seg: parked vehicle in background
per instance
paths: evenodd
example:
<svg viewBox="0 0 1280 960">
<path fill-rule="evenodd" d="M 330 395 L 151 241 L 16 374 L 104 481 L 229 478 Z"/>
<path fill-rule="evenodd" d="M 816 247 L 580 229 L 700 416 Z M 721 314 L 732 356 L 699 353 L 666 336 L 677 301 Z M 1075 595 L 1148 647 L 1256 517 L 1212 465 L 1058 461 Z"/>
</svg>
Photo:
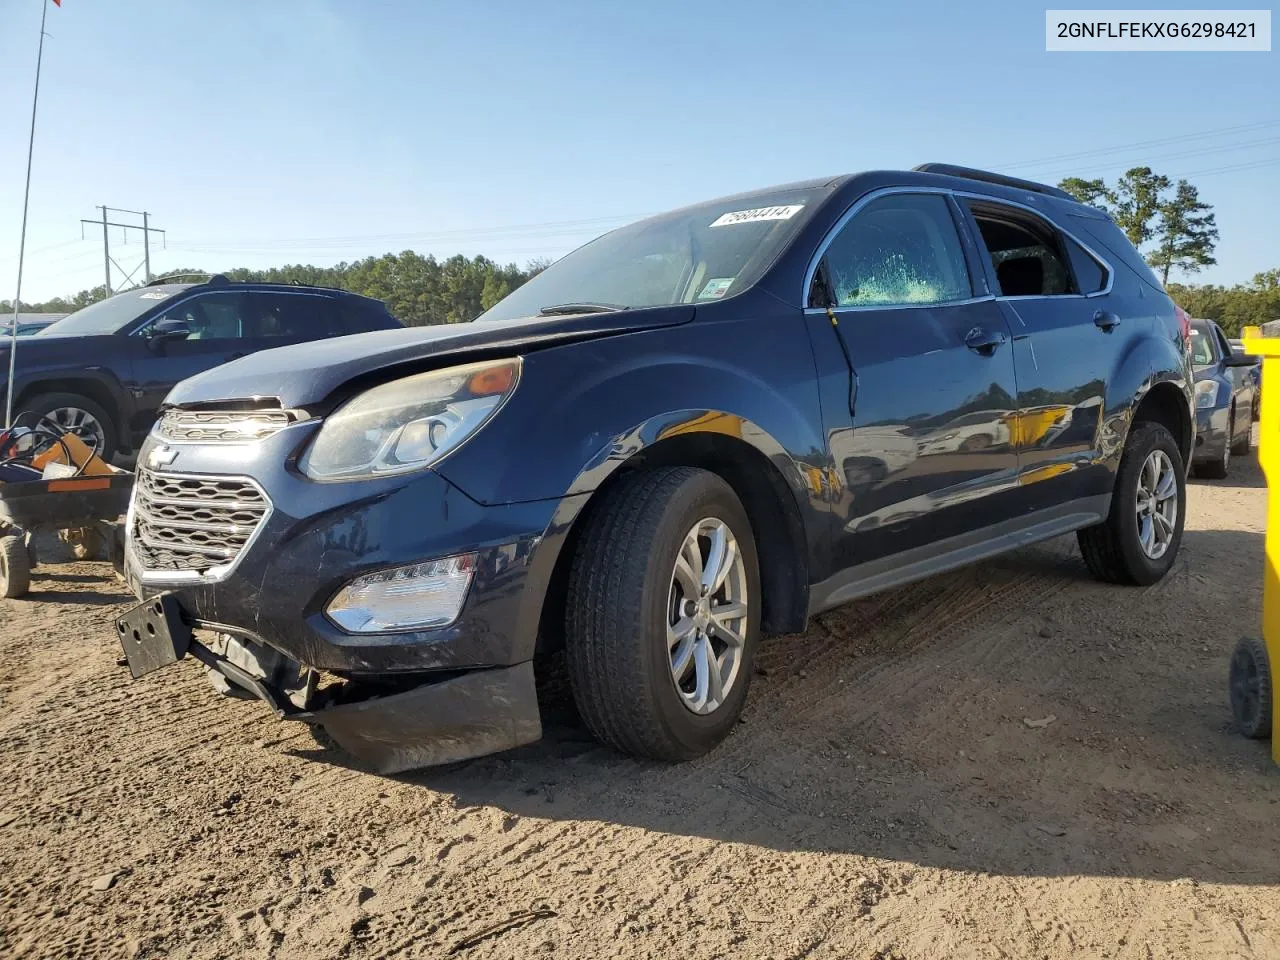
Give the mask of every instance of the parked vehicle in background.
<svg viewBox="0 0 1280 960">
<path fill-rule="evenodd" d="M 1242 368 L 1242 375 L 1251 380 L 1256 390 L 1256 394 L 1252 412 L 1252 421 L 1257 422 L 1260 416 L 1262 371 L 1263 367 L 1261 357 L 1253 356 L 1245 353 L 1243 341 L 1237 338 L 1233 338 L 1228 340 L 1233 352 L 1238 355 L 1249 356 L 1253 363 L 1253 368 Z"/>
<path fill-rule="evenodd" d="M 49 327 L 61 319 L 63 315 L 33 315 L 19 314 L 18 336 L 21 337 L 33 335 Z M 6 320 L 0 320 L 0 337 L 11 337 L 13 329 L 13 323 L 11 317 Z"/>
<path fill-rule="evenodd" d="M 563 650 L 574 697 L 587 726 L 603 741 L 636 756 L 678 761 L 705 753 L 733 730 L 746 698 L 761 634 L 803 632 L 809 617 L 849 600 L 1074 530 L 1090 571 L 1106 582 L 1149 585 L 1167 574 L 1179 550 L 1194 426 L 1187 322 L 1113 220 L 1053 187 L 962 168 L 929 164 L 914 171 L 865 173 L 741 194 L 654 217 L 607 234 L 554 263 L 473 322 L 270 351 L 184 381 L 168 396 L 159 425 L 142 448 L 126 547 L 126 577 L 144 602 L 116 623 L 134 677 L 193 653 L 224 683 L 266 699 L 282 714 L 322 725 L 338 743 L 383 773 L 465 758 L 535 740 L 542 732 L 534 684 L 534 654 Z M 258 438 L 249 445 L 186 432 L 212 415 L 238 417 Z"/>
<path fill-rule="evenodd" d="M 1213 320 L 1193 319 L 1191 323 L 1191 348 L 1195 382 L 1196 414 L 1196 443 L 1192 466 L 1198 475 L 1210 478 L 1225 478 L 1228 474 L 1231 455 L 1246 454 L 1250 451 L 1252 423 L 1256 417 L 1259 389 L 1251 373 L 1257 359 L 1234 351 L 1220 327 Z"/>
<path fill-rule="evenodd" d="M 27 421 L 45 419 L 78 436 L 108 461 L 115 452 L 135 449 L 153 425 L 161 401 L 176 383 L 227 361 L 269 348 L 360 332 L 401 327 L 381 302 L 336 289 L 282 284 L 232 282 L 219 275 L 197 283 L 164 278 L 85 307 L 21 342 L 16 359 L 15 412 Z M 5 396 L 9 343 L 0 340 L 0 396 Z"/>
</svg>

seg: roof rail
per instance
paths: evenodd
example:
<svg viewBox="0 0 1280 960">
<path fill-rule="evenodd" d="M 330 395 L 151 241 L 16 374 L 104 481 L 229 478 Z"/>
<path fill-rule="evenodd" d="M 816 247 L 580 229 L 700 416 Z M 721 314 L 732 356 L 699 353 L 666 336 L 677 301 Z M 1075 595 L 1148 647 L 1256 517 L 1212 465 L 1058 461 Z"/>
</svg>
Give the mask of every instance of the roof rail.
<svg viewBox="0 0 1280 960">
<path fill-rule="evenodd" d="M 1037 182 L 973 168 L 943 163 L 925 163 L 913 168 L 914 172 L 930 173 L 980 181 L 1020 189 L 1077 202 L 1076 198 L 1060 188 Z"/>
<path fill-rule="evenodd" d="M 198 283 L 225 284 L 230 282 L 228 278 L 222 274 L 194 273 L 179 273 L 155 278 L 146 282 L 143 286 L 153 286 L 193 280 Z"/>
</svg>

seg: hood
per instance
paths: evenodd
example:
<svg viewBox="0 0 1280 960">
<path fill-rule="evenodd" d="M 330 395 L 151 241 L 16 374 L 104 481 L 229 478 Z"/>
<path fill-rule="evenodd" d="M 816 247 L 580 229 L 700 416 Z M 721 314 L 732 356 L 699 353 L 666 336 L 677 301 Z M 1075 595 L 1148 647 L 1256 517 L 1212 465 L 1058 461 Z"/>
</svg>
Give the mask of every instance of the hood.
<svg viewBox="0 0 1280 960">
<path fill-rule="evenodd" d="M 39 336 L 19 336 L 17 341 L 16 368 L 19 372 L 51 366 L 84 366 L 83 359 L 89 357 L 102 358 L 119 339 L 112 335 L 102 335 L 67 337 L 56 337 L 50 334 L 43 334 Z M 0 381 L 7 377 L 11 338 L 7 332 L 0 339 Z M 74 347 L 76 342 L 88 344 L 83 348 Z"/>
<path fill-rule="evenodd" d="M 192 406 L 218 401 L 276 398 L 286 409 L 318 404 L 351 380 L 399 367 L 408 373 L 461 361 L 471 354 L 517 353 L 559 344 L 684 324 L 694 317 L 694 306 L 679 306 L 584 315 L 552 316 L 497 322 L 472 322 L 371 332 L 260 351 L 178 383 L 167 399 L 165 405 Z"/>
</svg>

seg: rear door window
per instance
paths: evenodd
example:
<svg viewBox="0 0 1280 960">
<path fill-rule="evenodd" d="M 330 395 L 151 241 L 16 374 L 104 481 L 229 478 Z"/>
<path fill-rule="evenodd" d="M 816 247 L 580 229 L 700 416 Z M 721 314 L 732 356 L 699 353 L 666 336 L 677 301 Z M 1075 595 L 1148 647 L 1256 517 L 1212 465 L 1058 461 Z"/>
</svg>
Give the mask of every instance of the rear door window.
<svg viewBox="0 0 1280 960">
<path fill-rule="evenodd" d="M 994 271 L 1000 295 L 1005 297 L 1073 295 L 1080 292 L 1072 275 L 1062 243 L 1064 238 L 1052 226 L 1042 219 L 1019 209 L 988 201 L 968 201 L 968 207 L 975 220 Z"/>
<path fill-rule="evenodd" d="M 256 292 L 247 296 L 249 309 L 245 318 L 246 336 L 265 339 L 310 340 L 333 336 L 339 332 L 338 319 L 330 298 L 322 296 L 287 293 Z"/>
<path fill-rule="evenodd" d="M 902 194 L 887 195 L 871 201 L 854 215 L 830 243 L 823 258 L 822 270 L 837 307 L 879 307 L 939 304 L 972 298 L 972 286 L 956 225 L 946 198 L 937 194 Z"/>
</svg>

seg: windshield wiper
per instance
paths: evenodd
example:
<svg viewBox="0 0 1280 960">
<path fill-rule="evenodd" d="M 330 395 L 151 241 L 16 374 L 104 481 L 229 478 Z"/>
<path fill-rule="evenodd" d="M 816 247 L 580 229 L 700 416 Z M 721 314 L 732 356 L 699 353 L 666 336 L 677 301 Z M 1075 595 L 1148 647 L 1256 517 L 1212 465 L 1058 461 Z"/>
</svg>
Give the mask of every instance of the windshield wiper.
<svg viewBox="0 0 1280 960">
<path fill-rule="evenodd" d="M 628 309 L 624 305 L 586 302 L 573 302 L 542 307 L 539 311 L 539 315 L 544 316 L 581 314 L 585 314 L 605 312 L 616 312 Z"/>
</svg>

